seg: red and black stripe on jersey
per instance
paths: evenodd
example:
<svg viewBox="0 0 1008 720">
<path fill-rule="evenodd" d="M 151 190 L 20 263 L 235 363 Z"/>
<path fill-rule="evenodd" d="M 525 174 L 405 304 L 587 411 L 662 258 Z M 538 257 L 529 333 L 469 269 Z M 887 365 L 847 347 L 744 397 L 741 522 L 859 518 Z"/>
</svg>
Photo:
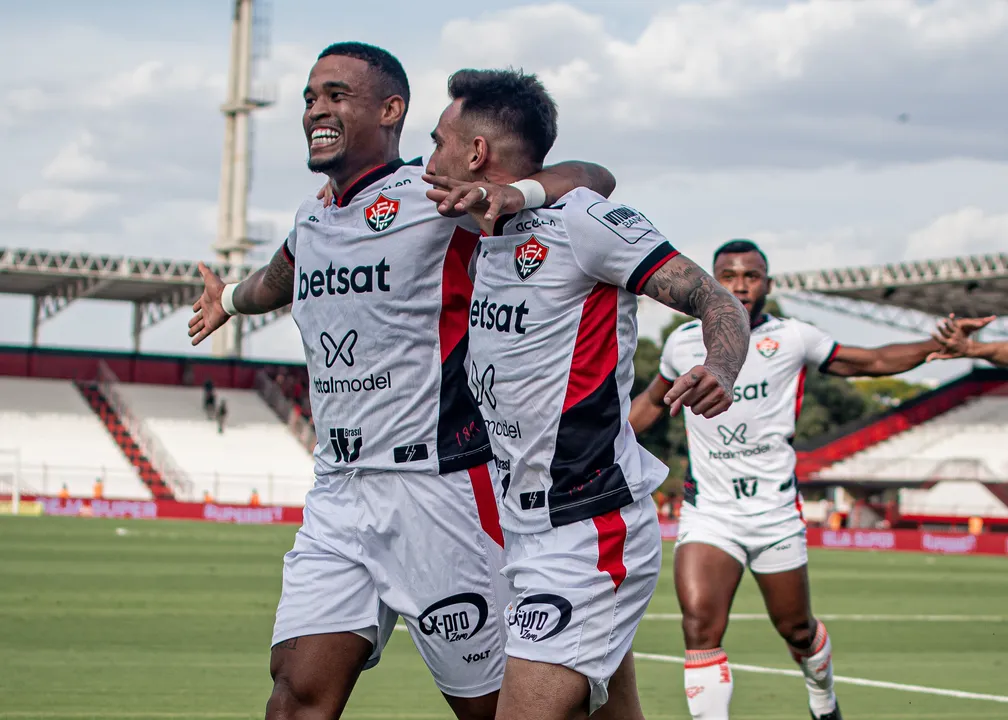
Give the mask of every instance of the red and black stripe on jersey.
<svg viewBox="0 0 1008 720">
<path fill-rule="evenodd" d="M 585 300 L 577 334 L 550 472 L 553 483 L 549 491 L 550 522 L 554 527 L 601 515 L 632 503 L 633 498 L 622 469 L 616 461 L 615 444 L 623 425 L 616 369 L 618 359 L 617 314 L 618 290 L 615 286 L 598 283 Z"/>
</svg>

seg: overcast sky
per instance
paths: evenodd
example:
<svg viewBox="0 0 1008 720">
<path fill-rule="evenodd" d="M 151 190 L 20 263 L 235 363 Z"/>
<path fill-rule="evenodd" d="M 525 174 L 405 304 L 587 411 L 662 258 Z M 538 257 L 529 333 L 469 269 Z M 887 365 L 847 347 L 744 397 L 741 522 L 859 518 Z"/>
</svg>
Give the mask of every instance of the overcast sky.
<svg viewBox="0 0 1008 720">
<path fill-rule="evenodd" d="M 402 145 L 404 157 L 429 153 L 428 135 L 446 101 L 446 75 L 459 67 L 518 66 L 539 73 L 560 105 L 560 138 L 549 160 L 585 158 L 606 164 L 618 177 L 617 199 L 640 208 L 683 251 L 706 266 L 715 244 L 740 235 L 762 242 L 774 272 L 1006 250 L 1008 232 L 1008 3 L 1003 0 L 827 0 L 816 2 L 661 2 L 621 0 L 534 5 L 517 3 L 455 4 L 450 12 L 419 2 L 343 3 L 273 0 L 270 53 L 259 75 L 278 89 L 277 104 L 256 116 L 251 218 L 271 224 L 279 244 L 299 203 L 321 183 L 306 170 L 300 94 L 314 58 L 330 41 L 361 40 L 381 45 L 400 57 L 410 77 L 413 97 Z M 0 2 L 0 158 L 0 245 L 206 259 L 214 238 L 230 23 L 230 0 Z M 43 345 L 129 347 L 129 308 L 82 302 L 42 327 Z M 840 341 L 874 344 L 912 336 L 791 305 L 789 309 L 833 331 Z M 296 329 L 289 320 L 251 337 L 249 355 L 303 359 Z M 25 298 L 0 297 L 0 343 L 28 342 L 30 305 Z M 184 312 L 145 334 L 145 351 L 186 351 Z M 645 332 L 653 333 L 661 322 L 648 313 Z"/>
</svg>

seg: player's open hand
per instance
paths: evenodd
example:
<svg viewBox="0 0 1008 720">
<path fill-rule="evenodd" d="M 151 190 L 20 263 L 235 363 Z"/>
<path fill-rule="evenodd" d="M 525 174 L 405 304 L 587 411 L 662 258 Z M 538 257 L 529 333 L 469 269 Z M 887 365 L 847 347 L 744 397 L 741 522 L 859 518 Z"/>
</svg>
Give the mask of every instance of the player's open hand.
<svg viewBox="0 0 1008 720">
<path fill-rule="evenodd" d="M 192 345 L 197 345 L 216 330 L 224 325 L 230 317 L 224 308 L 221 301 L 224 287 L 224 283 L 217 275 L 201 262 L 198 268 L 204 282 L 204 289 L 202 295 L 193 306 L 194 315 L 188 323 L 189 329 L 188 333 L 192 340 Z"/>
<path fill-rule="evenodd" d="M 732 387 L 726 387 L 706 366 L 698 365 L 676 379 L 671 388 L 666 394 L 664 400 L 670 407 L 670 415 L 676 415 L 684 407 L 689 407 L 693 413 L 709 419 L 727 410 L 732 404 Z"/>
<path fill-rule="evenodd" d="M 524 208 L 525 198 L 521 191 L 511 185 L 500 185 L 486 181 L 466 182 L 440 175 L 432 175 L 424 173 L 423 180 L 433 186 L 426 194 L 428 198 L 437 204 L 439 213 L 449 217 L 456 217 L 468 212 L 475 214 L 482 213 L 485 220 L 492 221 L 501 215 L 518 213 Z"/>
<path fill-rule="evenodd" d="M 996 316 L 990 316 L 982 318 L 956 318 L 954 314 L 950 314 L 947 318 L 942 319 L 932 333 L 933 339 L 941 345 L 941 350 L 932 353 L 927 357 L 927 361 L 959 358 L 968 356 L 972 341 L 969 336 L 973 333 L 986 326 L 996 318 Z"/>
<path fill-rule="evenodd" d="M 331 181 L 332 180 L 328 180 L 317 193 L 316 198 L 323 201 L 323 206 L 327 208 L 331 206 L 334 202 L 335 194 Z"/>
</svg>

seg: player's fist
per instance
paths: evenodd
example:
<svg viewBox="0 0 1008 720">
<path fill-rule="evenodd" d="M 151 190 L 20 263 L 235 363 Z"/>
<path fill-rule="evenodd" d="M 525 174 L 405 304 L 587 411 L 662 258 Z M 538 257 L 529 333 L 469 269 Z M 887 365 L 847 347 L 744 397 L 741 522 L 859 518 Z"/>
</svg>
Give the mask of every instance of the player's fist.
<svg viewBox="0 0 1008 720">
<path fill-rule="evenodd" d="M 521 191 L 510 185 L 500 185 L 485 181 L 467 182 L 440 175 L 423 174 L 423 180 L 433 186 L 426 194 L 428 198 L 437 204 L 439 213 L 449 217 L 455 217 L 468 212 L 483 212 L 485 220 L 491 221 L 503 214 L 515 214 L 524 209 L 525 198 Z"/>
<path fill-rule="evenodd" d="M 194 315 L 188 323 L 189 329 L 188 333 L 192 340 L 192 345 L 197 345 L 217 329 L 223 326 L 230 317 L 222 305 L 222 298 L 224 283 L 217 275 L 201 262 L 198 268 L 204 282 L 204 289 L 202 295 L 193 306 Z"/>
<path fill-rule="evenodd" d="M 665 395 L 664 401 L 670 408 L 670 415 L 675 415 L 684 407 L 689 407 L 693 413 L 709 419 L 727 410 L 732 404 L 732 388 L 726 386 L 706 366 L 698 365 L 676 379 L 671 388 Z"/>
</svg>

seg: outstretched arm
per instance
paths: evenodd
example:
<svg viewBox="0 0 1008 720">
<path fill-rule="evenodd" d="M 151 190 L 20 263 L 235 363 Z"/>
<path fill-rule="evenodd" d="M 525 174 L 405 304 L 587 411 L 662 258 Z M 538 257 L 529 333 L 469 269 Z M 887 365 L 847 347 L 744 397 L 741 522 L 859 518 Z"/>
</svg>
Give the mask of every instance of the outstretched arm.
<svg viewBox="0 0 1008 720">
<path fill-rule="evenodd" d="M 929 359 L 942 359 L 949 346 L 962 347 L 975 343 L 969 339 L 969 335 L 991 322 L 992 318 L 967 318 L 946 320 L 949 335 L 947 341 L 941 333 L 942 324 L 934 337 L 922 342 L 888 345 L 876 348 L 868 348 L 841 346 L 824 372 L 841 376 L 885 376 L 897 374 L 916 368 Z M 953 352 L 946 357 L 962 357 L 966 354 Z"/>
<path fill-rule="evenodd" d="M 242 314 L 263 314 L 283 307 L 293 301 L 294 269 L 286 254 L 285 247 L 281 246 L 268 264 L 236 285 L 231 296 L 235 311 Z M 226 323 L 230 316 L 224 305 L 225 284 L 222 279 L 201 262 L 199 268 L 204 284 L 204 291 L 193 307 L 194 314 L 189 323 L 189 335 L 192 339 L 192 344 L 196 345 Z"/>
<path fill-rule="evenodd" d="M 492 221 L 504 214 L 515 214 L 526 208 L 526 195 L 513 185 L 501 185 L 484 180 L 472 182 L 461 181 L 446 176 L 423 174 L 423 180 L 433 186 L 426 194 L 428 198 L 437 203 L 441 215 L 456 216 L 466 212 L 483 215 L 483 220 Z M 554 204 L 563 196 L 579 187 L 586 187 L 608 198 L 616 187 L 615 177 L 604 167 L 590 163 L 578 161 L 568 161 L 549 166 L 527 179 L 538 183 L 544 194 L 534 199 L 529 207 L 542 207 Z"/>
<path fill-rule="evenodd" d="M 701 319 L 707 356 L 702 366 L 695 367 L 678 378 L 664 398 L 674 415 L 682 405 L 691 407 L 694 413 L 712 417 L 730 407 L 733 386 L 747 355 L 750 331 L 750 319 L 737 299 L 692 261 L 682 255 L 676 255 L 661 266 L 644 284 L 643 293 L 674 309 Z"/>
<path fill-rule="evenodd" d="M 939 359 L 968 358 L 983 359 L 997 365 L 1008 365 L 1008 342 L 983 343 L 970 338 L 969 334 L 987 325 L 994 320 L 996 316 L 981 318 L 969 318 L 959 319 L 951 315 L 939 323 L 932 336 L 940 345 L 941 349 L 929 355 L 928 361 Z"/>
</svg>

